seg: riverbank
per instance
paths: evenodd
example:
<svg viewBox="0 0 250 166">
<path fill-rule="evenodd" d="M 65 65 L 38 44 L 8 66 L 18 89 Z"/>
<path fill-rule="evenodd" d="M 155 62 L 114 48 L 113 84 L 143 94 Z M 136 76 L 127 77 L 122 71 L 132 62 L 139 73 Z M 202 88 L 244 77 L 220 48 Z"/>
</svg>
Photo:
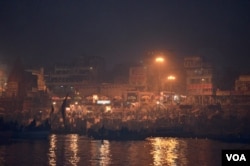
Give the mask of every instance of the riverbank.
<svg viewBox="0 0 250 166">
<path fill-rule="evenodd" d="M 60 111 L 55 113 L 50 117 L 51 133 L 62 134 L 66 134 L 73 133 L 87 136 L 94 139 L 123 140 L 140 140 L 149 137 L 173 137 L 196 138 L 206 138 L 215 139 L 232 142 L 250 143 L 250 105 L 237 105 L 215 106 L 182 106 L 173 105 L 165 107 L 162 109 L 156 109 L 149 107 L 141 107 L 137 109 L 129 110 L 117 110 L 113 112 L 104 112 L 98 109 L 86 114 L 78 114 L 75 112 L 68 113 L 65 118 L 65 123 L 63 123 Z"/>
<path fill-rule="evenodd" d="M 148 137 L 179 137 L 202 138 L 216 139 L 225 141 L 234 142 L 250 143 L 250 107 L 246 105 L 231 106 L 227 105 L 222 107 L 205 106 L 201 107 L 185 107 L 173 106 L 166 109 L 152 110 L 143 111 L 139 109 L 134 111 L 103 113 L 101 112 L 85 116 L 84 119 L 77 119 L 71 120 L 77 126 L 71 130 L 81 134 L 87 135 L 92 138 L 97 139 L 120 140 L 135 139 L 133 140 L 144 139 Z M 80 130 L 76 129 L 80 126 Z"/>
</svg>

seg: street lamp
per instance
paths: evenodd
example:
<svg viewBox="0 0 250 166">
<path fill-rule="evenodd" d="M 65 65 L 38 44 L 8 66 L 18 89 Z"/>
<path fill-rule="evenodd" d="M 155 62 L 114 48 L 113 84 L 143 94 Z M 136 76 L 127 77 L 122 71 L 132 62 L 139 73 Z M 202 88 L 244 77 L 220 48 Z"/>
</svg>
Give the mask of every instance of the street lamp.
<svg viewBox="0 0 250 166">
<path fill-rule="evenodd" d="M 161 68 L 160 70 L 162 63 L 164 63 L 165 59 L 163 57 L 159 56 L 160 57 L 156 57 L 155 60 L 155 61 L 158 65 L 158 90 L 160 93 L 161 89 L 161 85 L 160 76 L 160 72 Z"/>
<path fill-rule="evenodd" d="M 177 78 L 175 76 L 171 75 L 166 78 L 170 81 L 170 86 L 171 100 L 171 106 L 173 102 L 172 89 L 172 82 Z"/>
<path fill-rule="evenodd" d="M 156 57 L 155 61 L 158 63 L 161 63 L 165 61 L 163 57 Z"/>
<path fill-rule="evenodd" d="M 202 101 L 202 106 L 204 102 L 204 85 L 205 79 L 203 77 L 201 80 L 202 86 L 201 87 Z"/>
<path fill-rule="evenodd" d="M 169 77 L 168 75 L 168 80 L 175 80 L 176 79 L 175 76 L 170 75 Z"/>
</svg>

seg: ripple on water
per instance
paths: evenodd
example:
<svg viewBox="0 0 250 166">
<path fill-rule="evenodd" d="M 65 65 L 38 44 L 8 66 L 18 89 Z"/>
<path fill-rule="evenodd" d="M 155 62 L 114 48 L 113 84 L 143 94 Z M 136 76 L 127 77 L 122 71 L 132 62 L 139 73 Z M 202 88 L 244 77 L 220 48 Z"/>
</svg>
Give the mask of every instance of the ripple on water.
<svg viewBox="0 0 250 166">
<path fill-rule="evenodd" d="M 73 134 L 68 135 L 51 135 L 48 141 L 18 141 L 10 144 L 0 145 L 0 165 L 14 166 L 17 165 L 33 165 L 37 166 L 42 165 L 48 165 L 52 166 L 63 165 L 71 165 L 75 166 L 80 165 L 136 165 L 148 165 L 152 166 L 165 165 L 221 165 L 221 149 L 250 149 L 250 144 L 230 143 L 226 143 L 205 139 L 192 139 L 170 138 L 156 137 L 158 138 L 151 138 L 141 141 L 108 141 L 92 140 L 86 137 Z"/>
</svg>

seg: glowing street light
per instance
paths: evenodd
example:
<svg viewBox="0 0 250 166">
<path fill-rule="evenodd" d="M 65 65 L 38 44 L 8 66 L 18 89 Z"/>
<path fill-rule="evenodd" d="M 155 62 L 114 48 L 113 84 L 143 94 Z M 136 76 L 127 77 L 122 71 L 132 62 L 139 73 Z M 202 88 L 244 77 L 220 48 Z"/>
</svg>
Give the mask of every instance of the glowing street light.
<svg viewBox="0 0 250 166">
<path fill-rule="evenodd" d="M 204 100 L 204 85 L 205 79 L 203 77 L 201 80 L 202 87 L 201 85 L 201 92 L 202 102 L 201 100 L 203 106 Z"/>
<path fill-rule="evenodd" d="M 168 75 L 168 80 L 175 80 L 176 79 L 175 76 L 170 75 L 169 77 Z"/>
<path fill-rule="evenodd" d="M 172 89 L 173 89 L 172 86 L 172 81 L 173 81 L 177 78 L 175 76 L 171 75 L 166 78 L 170 81 L 170 86 L 171 100 L 171 106 L 173 102 Z"/>
<path fill-rule="evenodd" d="M 157 57 L 155 60 L 155 62 L 160 63 L 164 62 L 166 60 L 162 57 Z"/>
<path fill-rule="evenodd" d="M 160 64 L 164 63 L 165 59 L 163 57 L 159 56 L 160 57 L 156 57 L 155 60 L 156 63 L 159 64 L 158 67 L 158 90 L 160 93 L 161 89 L 161 80 L 160 82 L 161 78 L 160 79 L 161 75 L 161 73 L 160 75 L 161 69 L 160 70 L 161 66 Z"/>
</svg>

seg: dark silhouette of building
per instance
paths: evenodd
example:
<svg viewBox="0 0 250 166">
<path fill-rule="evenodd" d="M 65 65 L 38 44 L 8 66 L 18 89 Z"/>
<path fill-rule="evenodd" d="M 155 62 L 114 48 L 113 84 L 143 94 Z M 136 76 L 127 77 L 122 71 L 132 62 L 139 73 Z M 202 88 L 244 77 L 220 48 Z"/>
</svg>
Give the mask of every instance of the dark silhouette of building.
<svg viewBox="0 0 250 166">
<path fill-rule="evenodd" d="M 102 57 L 94 56 L 80 56 L 73 62 L 69 62 L 65 64 L 59 64 L 55 65 L 54 69 L 55 70 L 46 75 L 46 84 L 49 89 L 54 93 L 58 95 L 63 95 L 63 96 L 68 93 L 73 93 L 77 90 L 82 88 L 84 86 L 97 84 L 101 82 L 102 82 L 103 77 L 105 70 L 105 62 L 103 58 Z"/>
</svg>

